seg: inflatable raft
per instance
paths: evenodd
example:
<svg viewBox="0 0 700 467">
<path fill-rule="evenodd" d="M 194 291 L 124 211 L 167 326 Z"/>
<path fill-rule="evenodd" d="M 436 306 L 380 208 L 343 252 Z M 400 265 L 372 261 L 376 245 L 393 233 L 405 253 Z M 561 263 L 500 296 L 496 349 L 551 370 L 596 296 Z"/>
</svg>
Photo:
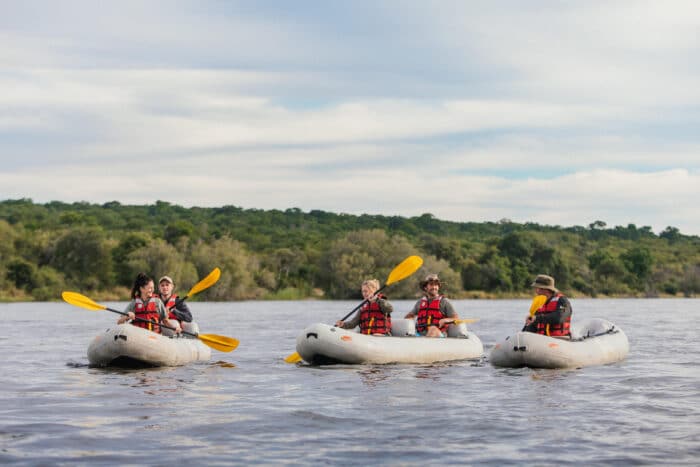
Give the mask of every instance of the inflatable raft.
<svg viewBox="0 0 700 467">
<path fill-rule="evenodd" d="M 131 324 L 125 323 L 108 329 L 94 338 L 88 348 L 87 354 L 89 362 L 93 366 L 143 367 L 178 366 L 197 361 L 208 361 L 211 357 L 211 349 L 196 338 L 180 337 L 171 337 L 164 334 L 158 334 Z"/>
<path fill-rule="evenodd" d="M 507 338 L 492 348 L 489 359 L 492 365 L 498 367 L 522 367 L 558 369 L 573 368 L 614 363 L 625 359 L 629 351 L 629 345 L 627 337 L 623 331 L 612 323 L 606 320 L 597 318 L 589 321 L 579 327 L 572 327 L 572 339 L 555 338 L 529 332 L 519 332 Z"/>
<path fill-rule="evenodd" d="M 392 319 L 392 336 L 377 336 L 361 334 L 357 331 L 344 329 L 321 323 L 309 326 L 297 337 L 296 350 L 303 360 L 313 365 L 342 364 L 372 364 L 405 363 L 417 364 L 480 358 L 484 352 L 481 340 L 472 332 L 468 331 L 465 324 L 450 325 L 447 338 L 415 337 L 415 321 L 404 319 Z"/>
</svg>

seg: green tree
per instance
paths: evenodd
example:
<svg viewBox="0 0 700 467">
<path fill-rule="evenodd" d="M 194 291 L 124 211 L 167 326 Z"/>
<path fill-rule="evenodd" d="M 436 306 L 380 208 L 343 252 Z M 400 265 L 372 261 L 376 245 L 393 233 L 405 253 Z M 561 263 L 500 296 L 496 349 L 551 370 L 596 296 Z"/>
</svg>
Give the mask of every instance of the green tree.
<svg viewBox="0 0 700 467">
<path fill-rule="evenodd" d="M 633 286 L 642 287 L 646 284 L 651 272 L 654 260 L 652 255 L 648 248 L 644 247 L 635 246 L 623 253 L 620 258 L 625 267 L 631 274 Z"/>
<path fill-rule="evenodd" d="M 172 277 L 178 289 L 182 293 L 187 293 L 181 289 L 186 284 L 193 284 L 200 280 L 198 276 L 197 271 L 193 263 L 186 260 L 182 253 L 173 246 L 161 239 L 155 239 L 148 244 L 129 253 L 125 262 L 127 270 L 129 271 L 132 284 L 134 279 L 139 272 L 143 272 L 151 276 L 156 282 L 161 276 L 166 275 Z"/>
<path fill-rule="evenodd" d="M 166 226 L 164 233 L 164 239 L 169 243 L 175 245 L 181 237 L 186 237 L 188 238 L 192 236 L 195 229 L 191 222 L 184 220 L 177 220 L 170 223 Z"/>
<path fill-rule="evenodd" d="M 213 287 L 202 293 L 203 297 L 218 300 L 245 300 L 259 298 L 267 292 L 256 283 L 255 277 L 260 269 L 260 263 L 257 257 L 249 252 L 244 244 L 227 236 L 215 240 L 210 244 L 198 244 L 191 255 L 197 270 L 201 277 L 210 272 L 215 267 L 220 267 L 222 272 L 219 281 Z"/>
<path fill-rule="evenodd" d="M 31 292 L 37 285 L 36 270 L 34 264 L 22 259 L 15 259 L 8 264 L 7 267 L 6 277 L 18 288 L 26 290 L 27 292 Z"/>
<path fill-rule="evenodd" d="M 57 240 L 49 259 L 49 265 L 64 275 L 70 284 L 81 289 L 95 290 L 108 285 L 112 283 L 112 259 L 110 246 L 102 229 L 94 227 L 79 227 L 65 233 Z"/>
<path fill-rule="evenodd" d="M 362 281 L 369 278 L 376 278 L 383 284 L 391 271 L 408 256 L 417 254 L 416 249 L 403 237 L 398 235 L 390 236 L 383 230 L 374 229 L 350 232 L 336 241 L 332 242 L 328 250 L 321 258 L 320 283 L 331 298 L 361 298 L 360 289 Z M 391 297 L 410 297 L 414 295 L 416 288 L 417 281 L 415 277 L 408 279 L 391 286 Z"/>
<path fill-rule="evenodd" d="M 113 261 L 117 283 L 124 286 L 131 286 L 135 277 L 134 269 L 128 261 L 131 254 L 136 251 L 145 247 L 150 243 L 151 239 L 147 234 L 140 232 L 128 233 L 118 244 L 112 251 Z"/>
</svg>

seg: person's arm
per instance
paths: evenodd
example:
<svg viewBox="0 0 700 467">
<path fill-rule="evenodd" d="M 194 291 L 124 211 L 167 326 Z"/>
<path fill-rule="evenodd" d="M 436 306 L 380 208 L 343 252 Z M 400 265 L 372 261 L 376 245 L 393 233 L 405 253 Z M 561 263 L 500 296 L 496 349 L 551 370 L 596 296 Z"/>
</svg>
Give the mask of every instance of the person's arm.
<svg viewBox="0 0 700 467">
<path fill-rule="evenodd" d="M 445 318 L 441 319 L 438 324 L 438 327 L 441 327 L 447 324 L 453 323 L 455 320 L 459 319 L 459 317 L 450 301 L 443 299 L 440 303 L 440 310 Z"/>
<path fill-rule="evenodd" d="M 349 321 L 340 321 L 336 322 L 336 326 L 345 329 L 352 329 L 359 325 L 360 319 L 360 314 L 359 312 L 355 314 L 355 316 Z"/>
<path fill-rule="evenodd" d="M 192 322 L 192 315 L 186 302 L 182 301 L 177 303 L 175 307 L 171 308 L 169 311 L 173 313 L 176 317 L 176 319 L 182 322 Z"/>
<path fill-rule="evenodd" d="M 125 313 L 128 313 L 128 315 L 121 315 L 118 319 L 117 324 L 122 324 L 126 322 L 135 318 L 135 315 L 133 311 L 135 304 L 133 300 L 132 299 L 124 310 Z"/>
<path fill-rule="evenodd" d="M 417 316 L 420 306 L 420 301 L 418 301 L 410 312 L 406 314 L 404 318 L 407 319 L 413 319 Z"/>
<path fill-rule="evenodd" d="M 378 304 L 381 311 L 384 315 L 389 316 L 393 311 L 393 305 L 386 299 L 381 298 L 379 299 L 378 300 Z"/>
</svg>

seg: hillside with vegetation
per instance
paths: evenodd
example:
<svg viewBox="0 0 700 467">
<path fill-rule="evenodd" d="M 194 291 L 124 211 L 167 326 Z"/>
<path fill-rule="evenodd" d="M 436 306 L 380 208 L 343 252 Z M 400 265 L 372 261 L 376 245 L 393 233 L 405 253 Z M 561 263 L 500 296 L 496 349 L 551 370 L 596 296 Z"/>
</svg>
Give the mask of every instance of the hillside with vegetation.
<svg viewBox="0 0 700 467">
<path fill-rule="evenodd" d="M 0 300 L 58 300 L 62 290 L 75 290 L 101 300 L 126 300 L 135 275 L 141 270 L 157 278 L 165 274 L 172 276 L 183 293 L 217 266 L 223 271 L 220 281 L 200 297 L 212 300 L 287 299 L 321 298 L 360 299 L 359 286 L 363 278 L 376 277 L 383 283 L 391 269 L 411 254 L 424 258 L 423 268 L 410 278 L 392 286 L 388 292 L 391 298 L 412 298 L 418 291 L 418 280 L 427 272 L 438 272 L 445 283 L 445 293 L 454 298 L 531 296 L 530 284 L 535 274 L 546 273 L 556 277 L 558 287 L 571 296 L 694 296 L 700 292 L 700 237 L 685 235 L 671 225 L 657 235 L 650 228 L 631 225 L 610 227 L 600 220 L 585 226 L 562 227 L 505 221 L 476 223 L 442 221 L 429 214 L 413 217 L 338 214 L 321 211 L 243 209 L 232 205 L 215 208 L 187 208 L 160 201 L 152 205 L 135 206 L 111 202 L 103 204 L 53 202 L 42 204 L 26 199 L 0 201 Z"/>
</svg>

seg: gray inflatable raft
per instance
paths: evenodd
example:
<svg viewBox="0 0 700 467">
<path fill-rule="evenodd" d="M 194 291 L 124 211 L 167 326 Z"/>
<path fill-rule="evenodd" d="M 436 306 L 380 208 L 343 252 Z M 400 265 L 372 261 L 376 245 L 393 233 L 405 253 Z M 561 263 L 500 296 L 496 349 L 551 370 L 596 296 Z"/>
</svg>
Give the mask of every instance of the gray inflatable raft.
<svg viewBox="0 0 700 467">
<path fill-rule="evenodd" d="M 494 346 L 490 353 L 489 359 L 492 365 L 498 367 L 510 367 L 553 368 L 573 368 L 614 363 L 625 359 L 629 351 L 629 345 L 627 337 L 623 331 L 612 323 L 603 319 L 597 318 L 589 321 L 578 327 L 572 327 L 572 339 L 555 338 L 529 332 L 519 332 L 506 338 Z"/>
<path fill-rule="evenodd" d="M 468 331 L 465 324 L 451 325 L 446 338 L 415 337 L 415 326 L 413 320 L 394 319 L 392 323 L 392 336 L 377 336 L 361 334 L 353 330 L 344 329 L 321 323 L 310 325 L 297 337 L 296 350 L 305 362 L 316 365 L 335 364 L 341 363 L 348 364 L 427 363 L 480 358 L 483 353 L 483 343 L 473 332 Z"/>
<path fill-rule="evenodd" d="M 179 366 L 198 361 L 209 361 L 211 357 L 211 349 L 196 338 L 174 337 L 158 334 L 131 324 L 125 323 L 108 329 L 95 337 L 88 347 L 87 355 L 91 366 L 117 366 L 121 367 L 164 366 Z"/>
</svg>

